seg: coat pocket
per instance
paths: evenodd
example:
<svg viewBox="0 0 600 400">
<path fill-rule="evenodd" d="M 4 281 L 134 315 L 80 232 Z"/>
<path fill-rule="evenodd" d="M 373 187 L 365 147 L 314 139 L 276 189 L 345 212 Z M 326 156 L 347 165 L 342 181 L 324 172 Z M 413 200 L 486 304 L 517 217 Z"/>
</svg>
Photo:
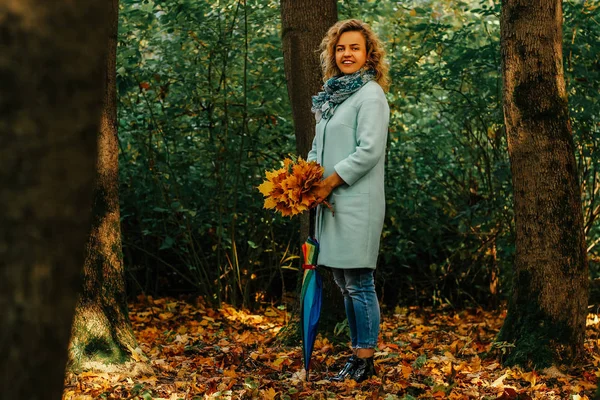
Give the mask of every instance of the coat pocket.
<svg viewBox="0 0 600 400">
<path fill-rule="evenodd" d="M 342 194 L 334 193 L 332 195 L 332 204 L 339 206 L 335 209 L 336 217 L 339 212 L 345 215 L 353 215 L 359 219 L 358 217 L 363 214 L 368 213 L 369 207 L 369 199 L 368 194 L 358 193 L 346 193 Z"/>
<path fill-rule="evenodd" d="M 347 263 L 351 260 L 359 263 L 363 263 L 367 253 L 371 234 L 369 212 L 369 197 L 367 194 L 345 195 L 337 195 L 333 194 L 332 202 L 335 212 L 335 216 L 331 219 L 335 227 L 335 240 L 336 246 L 339 252 L 349 259 Z"/>
</svg>

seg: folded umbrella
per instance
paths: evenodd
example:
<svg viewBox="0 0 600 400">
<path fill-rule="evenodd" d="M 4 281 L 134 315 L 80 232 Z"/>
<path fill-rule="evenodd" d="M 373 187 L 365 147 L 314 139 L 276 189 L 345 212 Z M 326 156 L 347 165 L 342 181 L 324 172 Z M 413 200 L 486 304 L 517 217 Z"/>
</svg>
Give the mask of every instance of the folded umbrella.
<svg viewBox="0 0 600 400">
<path fill-rule="evenodd" d="M 301 305 L 300 316 L 300 325 L 302 336 L 302 344 L 304 361 L 304 365 L 306 372 L 306 379 L 308 380 L 309 374 L 310 362 L 315 340 L 317 335 L 317 328 L 320 315 L 322 299 L 322 279 L 316 268 L 317 257 L 319 249 L 319 243 L 314 239 L 309 237 L 302 247 L 304 258 L 303 268 L 304 272 L 300 301 Z"/>
</svg>

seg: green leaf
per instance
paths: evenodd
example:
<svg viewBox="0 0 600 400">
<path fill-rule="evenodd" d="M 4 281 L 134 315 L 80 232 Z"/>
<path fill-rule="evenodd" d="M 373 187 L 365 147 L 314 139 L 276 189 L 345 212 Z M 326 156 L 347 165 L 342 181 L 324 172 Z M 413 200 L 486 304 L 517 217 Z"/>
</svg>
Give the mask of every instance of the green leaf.
<svg viewBox="0 0 600 400">
<path fill-rule="evenodd" d="M 152 393 L 149 391 L 145 391 L 142 395 L 143 400 L 153 400 Z"/>
<path fill-rule="evenodd" d="M 427 360 L 427 358 L 426 354 L 423 354 L 418 357 L 417 358 L 412 364 L 415 369 L 419 369 L 423 367 L 425 364 Z"/>
<path fill-rule="evenodd" d="M 258 388 L 259 387 L 259 383 L 255 381 L 251 378 L 246 376 L 244 385 L 250 389 L 254 390 Z"/>
<path fill-rule="evenodd" d="M 175 241 L 172 237 L 168 236 L 166 236 L 162 244 L 159 249 L 159 250 L 163 250 L 172 248 L 175 242 Z"/>
</svg>

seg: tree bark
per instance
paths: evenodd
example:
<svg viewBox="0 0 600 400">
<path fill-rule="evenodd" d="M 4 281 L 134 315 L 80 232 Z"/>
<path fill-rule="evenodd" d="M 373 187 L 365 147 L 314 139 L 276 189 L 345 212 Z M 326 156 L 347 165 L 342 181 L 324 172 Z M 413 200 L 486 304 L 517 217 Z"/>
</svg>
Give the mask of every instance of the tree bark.
<svg viewBox="0 0 600 400">
<path fill-rule="evenodd" d="M 323 83 L 319 55 L 319 46 L 328 29 L 338 20 L 336 0 L 307 0 L 303 1 L 289 0 L 281 0 L 282 38 L 285 71 L 289 98 L 291 103 L 294 122 L 297 154 L 305 159 L 310 150 L 315 133 L 315 119 L 311 109 L 312 105 L 311 96 L 316 95 L 322 88 Z M 308 238 L 310 224 L 308 216 L 301 216 L 300 243 Z"/>
<path fill-rule="evenodd" d="M 108 46 L 105 68 L 104 84 L 103 108 L 98 138 L 98 154 L 92 213 L 92 228 L 89 234 L 83 271 L 83 287 L 75 312 L 70 349 L 70 366 L 75 369 L 86 368 L 86 364 L 96 361 L 95 365 L 122 363 L 130 360 L 132 352 L 138 347 L 128 315 L 122 255 L 118 186 L 118 148 L 117 125 L 116 68 L 116 58 L 118 27 L 118 0 L 112 0 L 108 3 L 109 13 L 109 29 L 104 41 Z"/>
<path fill-rule="evenodd" d="M 338 20 L 336 0 L 307 0 L 303 1 L 289 0 L 281 0 L 282 34 L 284 61 L 288 92 L 292 108 L 295 130 L 297 154 L 305 159 L 310 150 L 315 133 L 315 117 L 311 110 L 312 104 L 311 97 L 321 91 L 323 82 L 319 56 L 319 46 L 328 29 Z M 320 323 L 322 331 L 332 331 L 336 323 L 343 319 L 343 309 L 340 305 L 342 300 L 330 273 L 323 271 L 323 293 L 324 297 Z M 300 218 L 300 238 L 299 243 L 303 243 L 310 234 L 310 219 L 315 217 L 306 215 Z M 296 336 L 292 334 L 291 339 Z"/>
<path fill-rule="evenodd" d="M 289 98 L 291 103 L 295 127 L 297 153 L 305 158 L 311 147 L 315 131 L 315 120 L 314 115 L 311 111 L 311 97 L 321 90 L 323 85 L 319 55 L 319 46 L 328 29 L 338 20 L 336 0 L 307 0 L 300 2 L 293 0 L 281 0 L 282 34 L 284 61 Z"/>
<path fill-rule="evenodd" d="M 0 0 L 0 35 L 2 43 L 0 54 L 0 216 L 0 353 L 0 399 L 61 399 L 70 331 L 84 255 L 85 239 L 89 230 L 96 147 L 96 137 L 101 109 L 102 71 L 106 48 L 103 42 L 105 37 L 106 7 L 102 1 L 77 2 L 61 0 Z"/>
<path fill-rule="evenodd" d="M 563 70 L 562 49 L 562 4 L 560 0 L 504 0 L 501 19 L 501 35 L 504 87 L 504 112 L 513 185 L 516 232 L 516 248 L 514 286 L 506 320 L 499 336 L 500 340 L 516 344 L 505 362 L 528 367 L 537 367 L 576 361 L 582 356 L 588 295 L 588 268 L 585 247 L 581 201 Z"/>
</svg>

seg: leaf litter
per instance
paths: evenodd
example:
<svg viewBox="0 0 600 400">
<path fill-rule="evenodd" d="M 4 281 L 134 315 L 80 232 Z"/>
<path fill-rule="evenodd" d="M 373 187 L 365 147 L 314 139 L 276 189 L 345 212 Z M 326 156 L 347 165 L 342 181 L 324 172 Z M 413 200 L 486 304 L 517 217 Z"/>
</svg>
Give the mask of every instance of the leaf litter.
<svg viewBox="0 0 600 400">
<path fill-rule="evenodd" d="M 130 317 L 140 347 L 148 358 L 154 373 L 136 376 L 120 373 L 67 373 L 63 400 L 112 399 L 174 400 L 217 399 L 264 399 L 268 400 L 301 399 L 357 399 L 372 400 L 451 399 L 518 400 L 541 399 L 594 399 L 600 370 L 600 328 L 595 315 L 588 317 L 586 348 L 588 356 L 585 366 L 568 369 L 549 368 L 545 370 L 527 372 L 517 368 L 503 368 L 499 359 L 506 344 L 493 342 L 505 316 L 505 311 L 492 312 L 476 309 L 458 311 L 421 308 L 399 308 L 385 313 L 382 319 L 380 341 L 374 357 L 378 376 L 360 384 L 350 381 L 339 383 L 328 382 L 327 378 L 339 370 L 350 354 L 340 337 L 333 342 L 319 335 L 316 341 L 309 383 L 305 379 L 300 345 L 283 347 L 276 339 L 277 333 L 288 324 L 295 323 L 287 311 L 269 306 L 255 313 L 225 305 L 220 309 L 211 308 L 200 298 L 191 301 L 140 296 L 130 307 Z"/>
</svg>

